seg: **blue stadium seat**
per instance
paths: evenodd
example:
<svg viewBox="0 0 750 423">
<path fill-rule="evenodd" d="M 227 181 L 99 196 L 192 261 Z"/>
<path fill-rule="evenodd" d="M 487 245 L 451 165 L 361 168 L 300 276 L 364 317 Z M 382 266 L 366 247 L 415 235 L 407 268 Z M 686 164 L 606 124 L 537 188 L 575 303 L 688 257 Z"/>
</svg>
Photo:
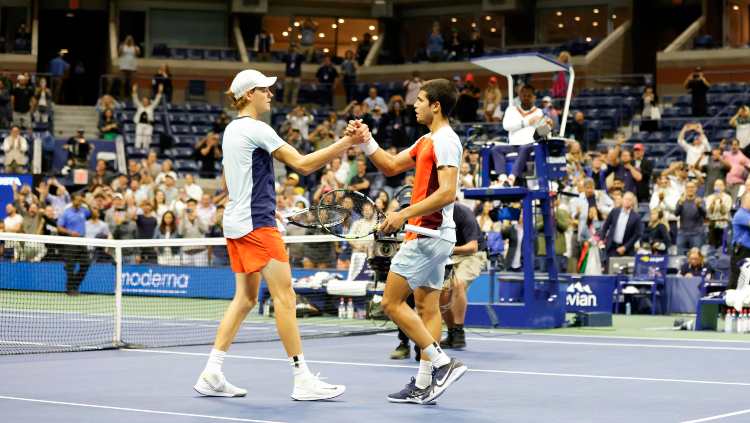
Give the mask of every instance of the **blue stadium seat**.
<svg viewBox="0 0 750 423">
<path fill-rule="evenodd" d="M 200 49 L 192 48 L 194 49 L 189 49 L 187 54 L 187 58 L 191 60 L 203 60 L 205 56 L 205 51 L 204 49 Z"/>
<path fill-rule="evenodd" d="M 665 134 L 660 131 L 658 131 L 650 133 L 645 141 L 651 143 L 656 143 L 661 142 L 665 138 Z"/>
<path fill-rule="evenodd" d="M 179 159 L 189 159 L 193 157 L 196 151 L 192 148 L 180 147 L 176 147 L 171 149 L 172 155 L 174 158 Z"/>
<path fill-rule="evenodd" d="M 192 131 L 190 126 L 186 125 L 171 125 L 171 132 L 176 135 L 187 134 L 187 135 L 192 134 Z"/>
<path fill-rule="evenodd" d="M 226 61 L 235 61 L 239 60 L 239 56 L 236 50 L 221 50 L 220 52 L 220 56 L 221 60 Z"/>
<path fill-rule="evenodd" d="M 174 49 L 170 49 L 170 57 L 174 59 L 186 59 L 188 55 L 188 50 L 184 48 L 172 48 Z"/>
<path fill-rule="evenodd" d="M 212 126 L 208 125 L 193 125 L 192 128 L 192 133 L 199 136 L 204 136 L 213 129 Z"/>
<path fill-rule="evenodd" d="M 199 165 L 195 161 L 191 160 L 175 160 L 174 163 L 175 167 L 178 172 L 187 172 L 191 173 L 199 171 Z"/>
<path fill-rule="evenodd" d="M 205 59 L 208 60 L 217 61 L 221 60 L 221 52 L 220 50 L 212 49 L 207 49 L 205 52 Z"/>
<path fill-rule="evenodd" d="M 171 113 L 169 116 L 170 123 L 174 125 L 185 125 L 190 123 L 190 116 L 186 113 Z"/>
</svg>

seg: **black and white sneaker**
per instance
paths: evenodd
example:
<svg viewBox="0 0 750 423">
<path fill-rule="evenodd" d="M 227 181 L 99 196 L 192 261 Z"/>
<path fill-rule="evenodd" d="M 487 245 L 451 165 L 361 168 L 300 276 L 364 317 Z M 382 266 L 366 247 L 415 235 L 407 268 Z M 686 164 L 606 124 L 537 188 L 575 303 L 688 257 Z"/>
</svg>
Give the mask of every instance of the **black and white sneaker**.
<svg viewBox="0 0 750 423">
<path fill-rule="evenodd" d="M 416 386 L 416 380 L 413 376 L 410 382 L 399 392 L 387 395 L 388 402 L 399 403 L 430 404 L 434 402 L 426 402 L 422 400 L 426 395 L 430 393 L 431 386 L 421 389 Z"/>
<path fill-rule="evenodd" d="M 425 403 L 433 402 L 444 393 L 446 389 L 463 376 L 468 370 L 467 366 L 455 358 L 451 358 L 450 362 L 433 370 L 433 376 L 429 394 L 422 400 Z"/>
</svg>

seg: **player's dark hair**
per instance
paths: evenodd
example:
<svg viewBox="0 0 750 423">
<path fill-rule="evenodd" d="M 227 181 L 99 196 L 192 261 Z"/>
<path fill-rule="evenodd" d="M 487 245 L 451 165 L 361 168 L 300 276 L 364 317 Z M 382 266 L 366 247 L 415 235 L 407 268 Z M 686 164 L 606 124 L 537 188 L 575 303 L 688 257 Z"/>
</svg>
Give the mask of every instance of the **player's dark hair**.
<svg viewBox="0 0 750 423">
<path fill-rule="evenodd" d="M 454 85 L 446 79 L 434 79 L 424 83 L 419 90 L 426 92 L 427 99 L 430 104 L 437 102 L 441 105 L 441 114 L 445 117 L 449 117 L 456 104 L 458 95 Z"/>
<path fill-rule="evenodd" d="M 529 84 L 524 84 L 521 88 L 521 90 L 529 90 L 533 93 L 536 93 L 536 91 L 535 87 Z"/>
</svg>

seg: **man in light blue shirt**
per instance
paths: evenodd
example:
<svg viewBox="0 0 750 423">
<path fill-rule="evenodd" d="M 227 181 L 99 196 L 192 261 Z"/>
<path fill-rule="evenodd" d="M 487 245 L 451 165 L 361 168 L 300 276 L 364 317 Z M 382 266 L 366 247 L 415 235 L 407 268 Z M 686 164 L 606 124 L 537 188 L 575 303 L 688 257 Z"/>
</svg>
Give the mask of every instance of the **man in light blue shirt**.
<svg viewBox="0 0 750 423">
<path fill-rule="evenodd" d="M 741 198 L 740 207 L 735 214 L 732 220 L 733 244 L 731 250 L 729 284 L 728 289 L 736 289 L 740 271 L 740 262 L 744 259 L 750 258 L 750 193 L 745 193 Z"/>
<path fill-rule="evenodd" d="M 85 276 L 90 264 L 89 252 L 86 246 L 70 245 L 63 248 L 63 258 L 65 262 L 65 268 L 67 279 L 66 294 L 73 296 L 78 295 L 81 283 Z M 58 221 L 58 232 L 62 235 L 73 237 L 81 237 L 85 236 L 86 230 L 86 221 L 91 214 L 89 210 L 83 206 L 83 196 L 77 192 L 73 197 L 71 206 L 65 209 Z M 76 272 L 76 264 L 78 264 L 78 268 Z"/>
</svg>

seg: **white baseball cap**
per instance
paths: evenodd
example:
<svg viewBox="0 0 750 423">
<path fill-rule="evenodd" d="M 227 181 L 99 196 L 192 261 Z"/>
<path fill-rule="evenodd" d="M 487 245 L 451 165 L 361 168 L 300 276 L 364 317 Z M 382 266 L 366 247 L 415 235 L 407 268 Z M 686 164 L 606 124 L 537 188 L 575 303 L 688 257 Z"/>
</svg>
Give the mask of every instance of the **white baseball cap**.
<svg viewBox="0 0 750 423">
<path fill-rule="evenodd" d="M 267 77 L 260 72 L 252 69 L 248 69 L 240 72 L 235 76 L 231 84 L 230 89 L 234 98 L 237 99 L 241 98 L 246 92 L 254 88 L 261 87 L 270 87 L 274 85 L 277 79 L 276 77 Z"/>
</svg>

